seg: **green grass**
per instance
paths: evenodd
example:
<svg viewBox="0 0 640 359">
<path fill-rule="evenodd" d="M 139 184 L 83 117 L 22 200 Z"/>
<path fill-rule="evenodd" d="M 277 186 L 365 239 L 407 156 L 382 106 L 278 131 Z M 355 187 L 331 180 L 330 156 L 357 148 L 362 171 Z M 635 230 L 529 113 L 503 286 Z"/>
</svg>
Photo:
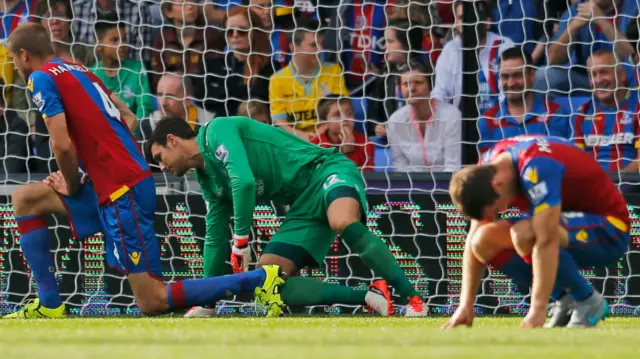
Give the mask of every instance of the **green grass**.
<svg viewBox="0 0 640 359">
<path fill-rule="evenodd" d="M 584 330 L 523 330 L 518 328 L 521 318 L 477 318 L 474 327 L 443 331 L 438 328 L 446 318 L 415 319 L 362 317 L 322 318 L 296 317 L 270 320 L 263 318 L 180 319 L 176 318 L 79 319 L 14 321 L 0 320 L 0 358 L 108 358 L 112 359 L 137 358 L 190 358 L 228 359 L 243 358 L 263 359 L 270 358 L 295 359 L 330 358 L 401 358 L 535 358 L 539 359 L 560 358 L 638 358 L 640 351 L 640 319 L 632 318 L 609 319 L 596 329 Z"/>
</svg>

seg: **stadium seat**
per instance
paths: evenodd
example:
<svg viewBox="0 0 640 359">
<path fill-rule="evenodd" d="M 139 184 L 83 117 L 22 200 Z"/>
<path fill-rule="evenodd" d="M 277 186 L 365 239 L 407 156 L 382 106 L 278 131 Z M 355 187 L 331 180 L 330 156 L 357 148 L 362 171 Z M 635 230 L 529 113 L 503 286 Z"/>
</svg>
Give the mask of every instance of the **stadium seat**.
<svg viewBox="0 0 640 359">
<path fill-rule="evenodd" d="M 383 147 L 376 145 L 374 159 L 375 172 L 385 172 L 392 171 L 391 151 L 389 147 Z"/>
</svg>

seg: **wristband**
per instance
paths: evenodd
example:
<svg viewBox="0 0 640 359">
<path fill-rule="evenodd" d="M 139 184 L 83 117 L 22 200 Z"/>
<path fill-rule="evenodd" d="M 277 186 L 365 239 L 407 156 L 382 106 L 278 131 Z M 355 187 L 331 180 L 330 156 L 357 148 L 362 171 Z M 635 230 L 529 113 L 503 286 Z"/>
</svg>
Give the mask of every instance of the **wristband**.
<svg viewBox="0 0 640 359">
<path fill-rule="evenodd" d="M 247 235 L 241 236 L 233 234 L 233 242 L 235 247 L 240 248 L 244 248 L 249 245 L 248 244 L 249 240 L 249 236 Z"/>
</svg>

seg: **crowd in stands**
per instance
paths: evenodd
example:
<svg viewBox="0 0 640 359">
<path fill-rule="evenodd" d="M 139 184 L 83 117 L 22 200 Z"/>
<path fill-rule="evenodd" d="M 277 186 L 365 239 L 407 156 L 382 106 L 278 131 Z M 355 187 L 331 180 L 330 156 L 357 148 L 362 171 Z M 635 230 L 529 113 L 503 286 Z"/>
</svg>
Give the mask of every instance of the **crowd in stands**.
<svg viewBox="0 0 640 359">
<path fill-rule="evenodd" d="M 475 0 L 470 8 L 458 0 L 63 0 L 6 0 L 1 3 L 2 31 L 0 35 L 0 78 L 3 91 L 0 100 L 0 156 L 6 173 L 48 172 L 56 170 L 44 121 L 26 94 L 27 84 L 14 69 L 5 49 L 7 36 L 20 22 L 40 22 L 50 34 L 57 58 L 86 66 L 129 106 L 140 121 L 134 136 L 143 144 L 163 115 L 185 119 L 196 131 L 204 124 L 222 116 L 246 116 L 281 129 L 320 146 L 339 149 L 365 171 L 455 171 L 462 166 L 463 121 L 476 121 L 479 134 L 478 152 L 485 153 L 500 139 L 527 134 L 542 134 L 570 139 L 594 155 L 607 170 L 637 172 L 640 141 L 638 54 L 638 0 Z M 478 119 L 463 119 L 463 10 L 473 8 L 476 17 L 477 51 Z"/>
</svg>

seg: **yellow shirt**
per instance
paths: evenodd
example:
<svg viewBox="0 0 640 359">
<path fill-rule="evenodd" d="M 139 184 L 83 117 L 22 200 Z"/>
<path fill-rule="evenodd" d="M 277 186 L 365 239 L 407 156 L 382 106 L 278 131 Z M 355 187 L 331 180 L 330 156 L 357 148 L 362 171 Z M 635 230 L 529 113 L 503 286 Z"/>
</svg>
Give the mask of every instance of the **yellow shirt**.
<svg viewBox="0 0 640 359">
<path fill-rule="evenodd" d="M 319 100 L 330 94 L 348 96 L 342 69 L 339 64 L 324 63 L 320 62 L 312 79 L 307 83 L 299 79 L 291 63 L 283 69 L 271 76 L 269 84 L 269 97 L 271 108 L 271 117 L 274 122 L 279 120 L 286 119 L 297 129 L 305 131 L 314 131 L 314 126 L 317 121 L 316 107 Z"/>
</svg>

